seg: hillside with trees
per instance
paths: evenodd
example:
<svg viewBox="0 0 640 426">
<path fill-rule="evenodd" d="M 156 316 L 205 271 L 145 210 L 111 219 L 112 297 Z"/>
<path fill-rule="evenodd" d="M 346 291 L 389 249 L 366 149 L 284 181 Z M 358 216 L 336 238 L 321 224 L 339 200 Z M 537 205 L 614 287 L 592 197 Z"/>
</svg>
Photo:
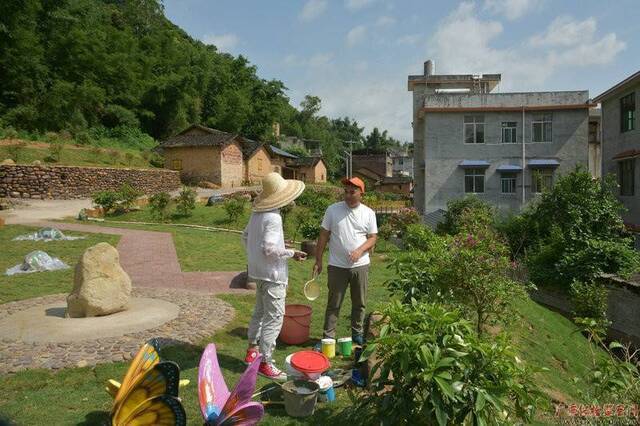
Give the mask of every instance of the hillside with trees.
<svg viewBox="0 0 640 426">
<path fill-rule="evenodd" d="M 369 139 L 355 120 L 347 117 L 334 119 L 318 115 L 322 101 L 316 96 L 307 96 L 298 109 L 291 105 L 283 81 L 261 79 L 255 66 L 242 56 L 234 57 L 191 37 L 165 17 L 161 2 L 154 0 L 11 0 L 0 2 L 0 127 L 20 130 L 42 135 L 48 132 L 68 132 L 77 140 L 91 140 L 103 137 L 128 138 L 132 143 L 149 135 L 157 140 L 161 140 L 195 123 L 261 140 L 272 140 L 272 124 L 279 121 L 283 134 L 319 140 L 331 171 L 338 172 L 343 141 L 352 140 L 364 145 Z M 375 141 L 383 134 L 395 144 L 386 134 L 375 129 Z"/>
</svg>

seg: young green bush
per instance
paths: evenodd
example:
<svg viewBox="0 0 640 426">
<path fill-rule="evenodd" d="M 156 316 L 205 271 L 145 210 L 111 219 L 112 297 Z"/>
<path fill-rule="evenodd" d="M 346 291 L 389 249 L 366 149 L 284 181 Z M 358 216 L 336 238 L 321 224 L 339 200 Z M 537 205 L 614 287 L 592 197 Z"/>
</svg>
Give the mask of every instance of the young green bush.
<svg viewBox="0 0 640 426">
<path fill-rule="evenodd" d="M 317 214 L 323 215 L 327 208 L 337 200 L 330 192 L 311 188 L 307 188 L 296 200 L 296 204 L 302 206 L 309 208 L 312 212 L 321 212 Z"/>
<path fill-rule="evenodd" d="M 391 237 L 403 238 L 408 225 L 421 223 L 422 219 L 421 217 L 414 208 L 401 208 L 398 213 L 391 214 L 384 224 L 379 228 L 379 237 L 387 239 Z"/>
<path fill-rule="evenodd" d="M 114 209 L 118 202 L 119 198 L 119 194 L 114 191 L 100 191 L 93 194 L 92 198 L 93 204 L 101 207 L 104 211 L 105 215 L 109 213 Z"/>
<path fill-rule="evenodd" d="M 148 161 L 151 166 L 158 168 L 163 168 L 165 163 L 164 157 L 154 152 L 150 152 L 149 155 Z"/>
<path fill-rule="evenodd" d="M 137 198 L 141 196 L 143 192 L 134 188 L 130 183 L 126 182 L 120 187 L 118 193 L 118 197 L 119 207 L 125 210 L 130 210 L 134 204 Z"/>
<path fill-rule="evenodd" d="M 352 398 L 353 408 L 346 411 L 355 424 L 409 425 L 511 425 L 532 420 L 536 409 L 544 405 L 542 394 L 536 385 L 531 372 L 517 356 L 504 337 L 500 335 L 487 343 L 476 336 L 470 323 L 462 318 L 460 312 L 432 303 L 419 303 L 414 300 L 409 304 L 391 303 L 384 311 L 384 318 L 379 338 L 366 347 L 363 358 L 375 352 L 379 359 L 370 376 L 380 373 L 370 384 L 370 391 Z"/>
<path fill-rule="evenodd" d="M 60 140 L 58 141 L 50 142 L 48 150 L 49 155 L 48 156 L 49 160 L 53 162 L 58 162 L 62 159 L 62 155 L 65 147 L 63 142 Z"/>
<path fill-rule="evenodd" d="M 3 132 L 3 138 L 6 139 L 16 139 L 18 136 L 18 132 L 11 126 L 7 126 L 9 127 L 4 128 L 2 134 Z"/>
<path fill-rule="evenodd" d="M 196 206 L 196 197 L 197 195 L 195 190 L 189 187 L 184 186 L 176 199 L 176 209 L 177 213 L 181 216 L 191 216 L 193 211 Z"/>
<path fill-rule="evenodd" d="M 246 200 L 239 198 L 230 198 L 223 203 L 223 207 L 228 217 L 229 222 L 235 223 L 244 213 L 246 209 Z"/>
<path fill-rule="evenodd" d="M 300 228 L 300 233 L 304 240 L 309 241 L 316 241 L 320 234 L 320 222 L 312 219 L 303 223 Z"/>
<path fill-rule="evenodd" d="M 80 145 L 90 145 L 91 143 L 91 139 L 89 135 L 86 131 L 83 131 L 76 133 L 75 138 L 76 143 Z"/>
<path fill-rule="evenodd" d="M 128 166 L 131 166 L 133 163 L 135 159 L 135 155 L 132 152 L 128 151 L 124 154 L 125 161 Z"/>
<path fill-rule="evenodd" d="M 444 215 L 444 221 L 437 226 L 438 232 L 453 235 L 460 233 L 466 221 L 472 220 L 476 225 L 481 224 L 484 226 L 489 226 L 493 224 L 494 217 L 496 213 L 495 208 L 488 203 L 480 199 L 476 196 L 467 196 L 463 198 L 455 200 L 450 200 L 447 204 L 447 210 Z"/>
<path fill-rule="evenodd" d="M 170 214 L 170 208 L 171 198 L 169 194 L 165 192 L 161 192 L 151 196 L 149 199 L 149 206 L 152 216 L 162 221 L 166 221 Z"/>
</svg>

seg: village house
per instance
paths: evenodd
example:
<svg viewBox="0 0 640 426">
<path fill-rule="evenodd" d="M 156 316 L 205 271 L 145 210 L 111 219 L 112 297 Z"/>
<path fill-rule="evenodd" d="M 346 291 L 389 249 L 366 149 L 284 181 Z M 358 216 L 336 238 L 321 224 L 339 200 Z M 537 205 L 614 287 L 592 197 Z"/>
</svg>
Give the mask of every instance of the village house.
<svg viewBox="0 0 640 426">
<path fill-rule="evenodd" d="M 160 147 L 165 160 L 165 168 L 180 171 L 182 180 L 205 180 L 223 188 L 241 186 L 245 178 L 242 149 L 243 137 L 195 124 L 163 142 Z"/>
<path fill-rule="evenodd" d="M 241 149 L 243 154 L 244 174 L 244 182 L 249 185 L 261 182 L 262 178 L 272 171 L 280 171 L 273 168 L 279 167 L 272 164 L 271 156 L 268 145 L 263 143 L 245 138 L 243 138 Z"/>
<path fill-rule="evenodd" d="M 627 210 L 623 215 L 624 220 L 635 227 L 640 228 L 640 168 L 637 160 L 640 156 L 640 124 L 638 120 L 637 107 L 640 94 L 640 70 L 596 97 L 593 101 L 601 103 L 601 116 L 600 120 L 602 140 L 602 174 L 616 174 L 619 186 L 617 196 Z"/>
<path fill-rule="evenodd" d="M 326 183 L 327 179 L 327 168 L 323 159 L 319 157 L 302 157 L 287 161 L 287 167 L 293 171 L 293 178 L 301 180 L 306 183 Z"/>
<path fill-rule="evenodd" d="M 438 75 L 433 72 L 433 62 L 426 61 L 423 74 L 408 76 L 408 90 L 413 92 L 414 169 L 415 187 L 414 201 L 416 208 L 426 216 L 430 214 L 440 215 L 448 202 L 472 193 L 504 210 L 517 211 L 542 192 L 550 187 L 559 174 L 569 173 L 578 165 L 588 166 L 589 96 L 587 91 L 500 93 L 492 92 L 501 81 L 501 74 L 467 75 Z"/>
<path fill-rule="evenodd" d="M 385 150 L 376 150 L 365 148 L 364 149 L 354 150 L 352 153 L 352 169 L 354 173 L 361 169 L 367 169 L 373 172 L 379 177 L 392 176 L 393 174 L 393 162 L 389 153 Z"/>
</svg>

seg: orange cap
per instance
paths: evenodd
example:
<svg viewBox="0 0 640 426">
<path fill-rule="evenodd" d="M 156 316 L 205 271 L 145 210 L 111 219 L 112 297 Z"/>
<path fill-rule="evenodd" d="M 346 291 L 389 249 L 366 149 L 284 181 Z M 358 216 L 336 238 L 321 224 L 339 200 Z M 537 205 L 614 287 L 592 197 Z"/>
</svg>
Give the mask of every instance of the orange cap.
<svg viewBox="0 0 640 426">
<path fill-rule="evenodd" d="M 358 187 L 361 191 L 363 194 L 365 191 L 365 185 L 363 181 L 359 178 L 357 177 L 348 178 L 344 177 L 341 181 L 343 185 L 352 185 Z"/>
</svg>

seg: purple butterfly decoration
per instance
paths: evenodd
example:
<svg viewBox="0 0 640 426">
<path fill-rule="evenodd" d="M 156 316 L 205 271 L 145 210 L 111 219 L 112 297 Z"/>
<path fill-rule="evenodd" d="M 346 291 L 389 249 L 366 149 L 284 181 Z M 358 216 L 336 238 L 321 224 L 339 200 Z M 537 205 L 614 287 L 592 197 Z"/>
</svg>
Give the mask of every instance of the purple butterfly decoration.
<svg viewBox="0 0 640 426">
<path fill-rule="evenodd" d="M 260 362 L 260 356 L 250 364 L 240 378 L 235 388 L 230 393 L 226 385 L 219 366 L 215 344 L 208 344 L 200 360 L 198 376 L 198 389 L 201 411 L 207 426 L 223 426 L 240 425 L 244 426 L 255 425 L 262 417 L 265 409 L 261 403 L 251 401 L 252 396 L 255 389 L 257 374 Z"/>
</svg>

